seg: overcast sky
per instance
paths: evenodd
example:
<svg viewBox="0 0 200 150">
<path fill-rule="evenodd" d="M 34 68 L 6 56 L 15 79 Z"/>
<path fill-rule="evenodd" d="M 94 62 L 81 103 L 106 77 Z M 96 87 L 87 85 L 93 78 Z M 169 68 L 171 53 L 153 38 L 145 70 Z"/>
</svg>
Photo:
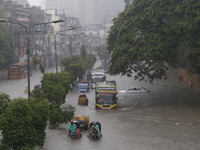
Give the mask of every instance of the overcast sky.
<svg viewBox="0 0 200 150">
<path fill-rule="evenodd" d="M 45 1 L 43 0 L 28 0 L 29 4 L 32 5 L 36 6 L 40 6 L 42 1 Z"/>
</svg>

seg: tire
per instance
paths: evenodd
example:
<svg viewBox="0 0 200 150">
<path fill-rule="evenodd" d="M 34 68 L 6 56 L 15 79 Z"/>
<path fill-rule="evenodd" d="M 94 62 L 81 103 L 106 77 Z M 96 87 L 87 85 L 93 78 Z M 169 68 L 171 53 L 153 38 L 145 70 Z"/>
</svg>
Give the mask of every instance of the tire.
<svg viewBox="0 0 200 150">
<path fill-rule="evenodd" d="M 76 139 L 76 136 L 74 135 L 72 135 L 72 139 Z"/>
</svg>

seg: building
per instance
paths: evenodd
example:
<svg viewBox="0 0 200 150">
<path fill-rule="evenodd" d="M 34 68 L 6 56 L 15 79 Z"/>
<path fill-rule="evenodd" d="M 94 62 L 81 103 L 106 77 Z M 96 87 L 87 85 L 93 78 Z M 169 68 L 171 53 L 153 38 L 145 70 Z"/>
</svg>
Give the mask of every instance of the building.
<svg viewBox="0 0 200 150">
<path fill-rule="evenodd" d="M 25 8 L 28 3 L 28 0 L 13 0 L 13 2 L 17 2 L 16 3 L 24 6 Z"/>
<path fill-rule="evenodd" d="M 82 25 L 101 24 L 102 24 L 103 21 L 105 16 L 110 16 L 113 18 L 117 16 L 117 14 L 124 10 L 125 4 L 123 0 L 114 0 L 56 0 L 58 1 L 52 0 L 46 0 L 46 3 L 45 8 L 48 9 L 57 9 L 59 15 L 60 14 L 64 14 L 67 16 L 75 17 L 80 18 L 80 22 Z"/>
</svg>

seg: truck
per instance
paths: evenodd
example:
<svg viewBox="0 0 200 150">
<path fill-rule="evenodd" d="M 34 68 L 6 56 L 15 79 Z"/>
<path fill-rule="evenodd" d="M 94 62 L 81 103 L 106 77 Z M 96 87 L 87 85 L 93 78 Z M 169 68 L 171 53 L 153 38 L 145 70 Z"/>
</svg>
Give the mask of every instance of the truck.
<svg viewBox="0 0 200 150">
<path fill-rule="evenodd" d="M 90 86 L 90 85 L 89 81 L 80 81 L 78 84 L 78 85 L 77 89 L 78 93 L 84 93 L 89 92 Z"/>
</svg>

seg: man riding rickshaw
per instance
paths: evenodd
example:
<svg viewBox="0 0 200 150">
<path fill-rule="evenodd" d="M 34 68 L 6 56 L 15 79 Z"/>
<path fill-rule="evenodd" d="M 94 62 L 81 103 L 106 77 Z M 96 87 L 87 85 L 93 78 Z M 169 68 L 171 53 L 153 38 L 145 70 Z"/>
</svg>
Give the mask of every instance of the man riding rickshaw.
<svg viewBox="0 0 200 150">
<path fill-rule="evenodd" d="M 88 139 L 89 138 L 92 138 L 96 140 L 97 139 L 101 138 L 102 137 L 101 130 L 101 126 L 100 122 L 96 121 L 94 122 L 92 122 L 90 123 L 89 134 L 87 134 Z"/>
<path fill-rule="evenodd" d="M 71 120 L 69 125 L 68 126 L 69 134 L 68 132 L 68 137 L 71 137 L 73 139 L 77 138 L 82 137 L 81 131 L 80 124 L 79 122 L 75 120 Z"/>
</svg>

